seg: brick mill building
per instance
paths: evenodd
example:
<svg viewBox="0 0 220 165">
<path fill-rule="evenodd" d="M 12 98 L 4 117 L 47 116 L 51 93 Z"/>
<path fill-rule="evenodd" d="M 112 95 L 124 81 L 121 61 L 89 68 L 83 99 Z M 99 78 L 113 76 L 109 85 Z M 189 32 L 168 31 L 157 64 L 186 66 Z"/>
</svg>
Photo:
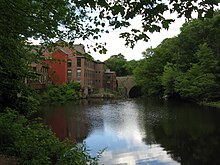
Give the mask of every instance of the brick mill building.
<svg viewBox="0 0 220 165">
<path fill-rule="evenodd" d="M 72 82 L 78 82 L 80 83 L 83 95 L 87 96 L 88 93 L 92 93 L 95 89 L 96 90 L 107 88 L 116 91 L 116 76 L 115 72 L 105 72 L 105 65 L 103 62 L 92 60 L 89 55 L 85 51 L 85 47 L 81 44 L 70 47 L 62 41 L 58 41 L 56 47 L 51 51 L 45 51 L 44 55 L 45 59 L 44 63 L 46 64 L 42 65 L 31 64 L 35 69 L 35 65 L 39 71 L 44 71 L 43 73 L 44 79 L 44 83 L 51 81 L 51 83 L 58 85 L 66 84 Z M 42 69 L 38 67 L 47 68 L 42 70 Z M 37 79 L 41 79 L 42 76 Z M 47 76 L 47 82 L 45 79 Z"/>
<path fill-rule="evenodd" d="M 116 91 L 117 87 L 116 76 L 116 72 L 112 71 L 109 70 L 111 69 L 106 69 L 105 73 L 104 74 L 104 81 L 105 83 L 103 85 L 105 89 L 109 89 L 113 91 Z"/>
</svg>

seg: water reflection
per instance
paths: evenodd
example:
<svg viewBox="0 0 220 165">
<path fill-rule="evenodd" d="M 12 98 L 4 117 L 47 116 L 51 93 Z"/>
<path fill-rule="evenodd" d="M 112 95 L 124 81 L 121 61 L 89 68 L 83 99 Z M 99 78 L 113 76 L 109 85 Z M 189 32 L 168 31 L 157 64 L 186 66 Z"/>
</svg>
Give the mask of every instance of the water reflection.
<svg viewBox="0 0 220 165">
<path fill-rule="evenodd" d="M 57 135 L 62 140 L 68 138 L 73 141 L 81 142 L 84 141 L 91 150 L 91 154 L 95 155 L 100 150 L 107 147 L 106 151 L 103 153 L 103 157 L 100 161 L 100 164 L 112 165 L 115 164 L 137 165 L 148 164 L 156 165 L 165 164 L 190 164 L 220 164 L 217 153 L 220 153 L 220 135 L 219 122 L 220 112 L 213 109 L 202 108 L 196 105 L 186 103 L 170 102 L 165 102 L 158 100 L 146 100 L 85 100 L 81 104 L 47 108 L 45 111 L 45 121 Z"/>
<path fill-rule="evenodd" d="M 173 159 L 184 164 L 201 164 L 214 165 L 220 164 L 219 154 L 220 152 L 220 129 L 219 124 L 220 110 L 208 108 L 204 108 L 186 103 L 180 107 L 176 104 L 167 105 L 167 110 L 169 114 L 169 119 L 163 120 L 158 121 L 157 127 L 153 126 L 154 134 L 156 138 L 157 143 L 160 143 L 165 149 L 171 153 Z"/>
<path fill-rule="evenodd" d="M 178 164 L 177 162 L 173 161 L 167 153 L 159 144 L 155 144 L 155 139 L 153 133 L 149 124 L 144 122 L 146 118 L 145 113 L 145 108 L 142 104 L 138 104 L 133 100 L 128 101 L 124 101 L 108 102 L 104 104 L 101 108 L 104 124 L 104 130 L 98 131 L 94 127 L 92 133 L 85 140 L 88 146 L 90 146 L 93 151 L 96 152 L 101 148 L 107 147 L 106 153 L 105 151 L 101 160 L 101 163 L 106 164 L 156 164 Z M 88 114 L 90 116 L 90 110 Z M 92 114 L 95 112 L 91 112 Z"/>
<path fill-rule="evenodd" d="M 87 119 L 85 115 L 85 111 L 83 111 L 84 108 L 80 105 L 74 105 L 74 109 L 73 110 L 73 105 L 69 105 L 63 106 L 60 105 L 58 106 L 44 107 L 44 117 L 45 123 L 49 126 L 59 139 L 63 140 L 67 139 L 73 142 L 83 142 L 83 141 L 88 135 L 88 126 Z"/>
</svg>

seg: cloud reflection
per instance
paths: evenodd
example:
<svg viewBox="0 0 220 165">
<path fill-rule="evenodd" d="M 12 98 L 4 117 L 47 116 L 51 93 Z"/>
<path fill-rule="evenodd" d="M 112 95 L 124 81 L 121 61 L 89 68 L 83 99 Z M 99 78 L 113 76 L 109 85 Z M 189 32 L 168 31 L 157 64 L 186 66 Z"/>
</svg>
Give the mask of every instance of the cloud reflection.
<svg viewBox="0 0 220 165">
<path fill-rule="evenodd" d="M 101 111 L 102 111 L 103 123 L 103 129 L 98 129 L 98 130 L 94 127 L 89 137 L 87 137 L 85 141 L 92 150 L 93 154 L 99 150 L 107 147 L 107 150 L 101 155 L 103 156 L 100 161 L 100 164 L 110 165 L 117 164 L 135 165 L 150 164 L 162 164 L 175 165 L 180 163 L 175 162 L 160 145 L 156 144 L 146 145 L 142 139 L 146 138 L 147 133 L 143 126 L 140 121 L 142 115 L 140 110 L 133 101 L 127 101 L 122 103 L 114 104 L 108 104 L 102 107 Z"/>
<path fill-rule="evenodd" d="M 167 152 L 162 149 L 159 145 L 152 145 L 150 146 L 145 146 L 136 148 L 136 150 L 131 151 L 120 149 L 122 150 L 116 151 L 112 150 L 110 151 L 106 151 L 103 153 L 103 157 L 100 161 L 100 164 L 110 165 L 117 164 L 135 165 L 150 164 L 157 164 L 175 165 L 179 164 L 171 159 L 167 154 Z"/>
</svg>

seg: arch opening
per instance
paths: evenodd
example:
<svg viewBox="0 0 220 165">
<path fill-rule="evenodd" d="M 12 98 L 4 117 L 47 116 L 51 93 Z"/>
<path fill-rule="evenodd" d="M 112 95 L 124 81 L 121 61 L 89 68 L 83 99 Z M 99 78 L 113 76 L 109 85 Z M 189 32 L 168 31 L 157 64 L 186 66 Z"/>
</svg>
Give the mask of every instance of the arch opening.
<svg viewBox="0 0 220 165">
<path fill-rule="evenodd" d="M 140 86 L 135 86 L 131 88 L 129 92 L 129 97 L 132 98 L 137 98 L 143 96 L 142 87 Z"/>
</svg>

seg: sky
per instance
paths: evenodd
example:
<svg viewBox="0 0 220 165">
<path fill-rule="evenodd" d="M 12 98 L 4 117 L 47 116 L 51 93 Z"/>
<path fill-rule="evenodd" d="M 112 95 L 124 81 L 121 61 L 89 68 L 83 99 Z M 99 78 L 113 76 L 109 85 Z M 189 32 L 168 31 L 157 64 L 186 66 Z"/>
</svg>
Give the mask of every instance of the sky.
<svg viewBox="0 0 220 165">
<path fill-rule="evenodd" d="M 95 41 L 91 39 L 92 40 L 87 40 L 77 39 L 75 40 L 75 44 L 82 44 L 85 46 L 86 52 L 93 56 L 94 59 L 97 60 L 103 61 L 107 60 L 110 56 L 119 54 L 119 53 L 123 54 L 128 61 L 133 60 L 138 60 L 142 58 L 143 58 L 142 53 L 143 52 L 148 48 L 154 48 L 158 46 L 165 38 L 171 38 L 178 35 L 180 32 L 180 28 L 183 24 L 185 22 L 185 18 L 177 18 L 177 13 L 172 13 L 171 15 L 168 11 L 164 13 L 164 17 L 168 19 L 174 19 L 175 21 L 170 26 L 168 30 L 163 29 L 161 32 L 156 32 L 152 34 L 149 34 L 150 40 L 147 42 L 142 41 L 138 41 L 133 49 L 130 48 L 125 46 L 125 40 L 121 38 L 119 38 L 119 34 L 129 29 L 119 30 L 113 30 L 108 33 L 102 34 L 102 36 L 99 40 Z M 92 47 L 88 48 L 87 46 L 95 46 L 96 42 L 99 43 L 104 43 L 108 44 L 104 47 L 108 50 L 106 54 L 99 54 L 98 52 L 94 52 Z M 141 17 L 137 16 L 130 22 L 131 24 L 132 25 L 130 29 L 133 28 L 140 29 L 141 27 Z M 36 44 L 39 42 L 31 40 L 31 41 Z M 215 7 L 215 9 L 220 9 L 219 5 L 218 7 Z M 196 14 L 194 12 L 193 14 L 195 18 L 196 18 Z M 162 0 L 166 3 L 167 3 L 167 0 Z"/>
<path fill-rule="evenodd" d="M 183 18 L 178 18 L 177 19 L 175 15 L 166 15 L 170 18 L 174 18 L 175 22 L 171 24 L 170 28 L 167 30 L 163 29 L 161 32 L 156 32 L 152 34 L 149 34 L 150 40 L 147 42 L 142 41 L 138 41 L 133 49 L 130 48 L 125 46 L 125 42 L 124 39 L 119 38 L 119 34 L 122 32 L 118 30 L 114 31 L 110 31 L 110 33 L 106 34 L 102 34 L 102 38 L 97 41 L 100 42 L 106 42 L 107 53 L 105 54 L 99 54 L 98 52 L 94 52 L 92 48 L 88 49 L 86 45 L 95 45 L 96 41 L 90 40 L 86 40 L 84 41 L 80 39 L 75 40 L 75 44 L 81 44 L 85 45 L 86 48 L 86 52 L 90 52 L 90 53 L 96 61 L 97 60 L 103 61 L 107 60 L 110 56 L 119 54 L 119 53 L 123 54 L 128 61 L 133 60 L 138 60 L 142 58 L 142 54 L 146 49 L 151 47 L 154 48 L 158 45 L 166 38 L 171 38 L 178 35 L 180 32 L 180 28 L 185 21 L 185 19 Z M 133 28 L 140 28 L 141 26 L 141 17 L 138 17 L 131 21 L 132 27 Z"/>
<path fill-rule="evenodd" d="M 119 53 L 123 54 L 128 61 L 133 60 L 138 60 L 142 58 L 143 58 L 142 53 L 143 52 L 148 48 L 152 47 L 153 48 L 157 47 L 165 38 L 171 38 L 178 35 L 180 32 L 180 28 L 185 21 L 185 19 L 183 18 L 177 18 L 176 14 L 171 15 L 169 14 L 164 15 L 168 18 L 170 18 L 175 19 L 175 23 L 174 21 L 170 26 L 168 30 L 163 29 L 161 32 L 149 33 L 150 40 L 147 42 L 142 41 L 138 41 L 133 49 L 130 48 L 125 46 L 125 40 L 121 38 L 119 38 L 119 33 L 123 32 L 128 29 L 120 30 L 113 30 L 108 33 L 101 34 L 102 37 L 96 41 L 92 40 L 87 40 L 77 39 L 75 40 L 75 44 L 82 44 L 85 46 L 86 52 L 87 52 L 96 60 L 104 61 L 108 59 L 110 56 L 119 54 Z M 88 48 L 87 45 L 90 46 L 95 46 L 96 42 L 101 43 L 106 43 L 107 54 L 102 54 L 93 51 L 93 48 Z M 135 19 L 134 19 L 130 22 L 132 26 L 130 27 L 133 28 L 140 29 L 141 27 L 141 17 L 135 17 Z M 38 41 L 31 39 L 31 41 L 35 44 L 39 44 L 39 41 Z"/>
<path fill-rule="evenodd" d="M 185 22 L 185 18 L 184 17 L 180 18 L 177 18 L 177 14 L 175 13 L 170 14 L 168 10 L 167 12 L 165 12 L 163 16 L 168 19 L 174 19 L 175 21 L 170 26 L 168 30 L 163 29 L 161 32 L 156 32 L 152 34 L 149 35 L 150 39 L 148 42 L 141 41 L 137 42 L 135 47 L 132 49 L 125 46 L 125 42 L 123 39 L 119 38 L 119 33 L 122 31 L 112 31 L 108 34 L 103 34 L 101 40 L 100 38 L 99 42 L 105 42 L 107 43 L 106 47 L 108 51 L 107 50 L 107 54 L 99 54 L 98 52 L 94 52 L 93 49 L 88 49 L 87 47 L 86 51 L 91 53 L 90 54 L 95 58 L 93 59 L 102 61 L 107 60 L 110 56 L 119 54 L 119 53 L 123 54 L 128 61 L 131 60 L 138 60 L 142 58 L 142 52 L 143 52 L 148 48 L 152 47 L 153 48 L 157 47 L 165 38 L 171 38 L 178 35 L 180 32 L 180 28 L 183 24 Z M 135 19 L 130 22 L 132 24 L 132 28 L 141 28 L 141 17 L 135 17 Z M 95 45 L 95 42 L 92 40 L 88 40 L 84 41 L 79 39 L 77 39 L 75 43 L 77 44 L 90 45 Z M 197 14 L 193 12 L 192 16 L 193 18 L 197 18 Z M 164 4 L 169 2 L 167 0 L 163 0 Z M 220 5 L 214 8 L 216 9 L 220 9 Z"/>
</svg>

